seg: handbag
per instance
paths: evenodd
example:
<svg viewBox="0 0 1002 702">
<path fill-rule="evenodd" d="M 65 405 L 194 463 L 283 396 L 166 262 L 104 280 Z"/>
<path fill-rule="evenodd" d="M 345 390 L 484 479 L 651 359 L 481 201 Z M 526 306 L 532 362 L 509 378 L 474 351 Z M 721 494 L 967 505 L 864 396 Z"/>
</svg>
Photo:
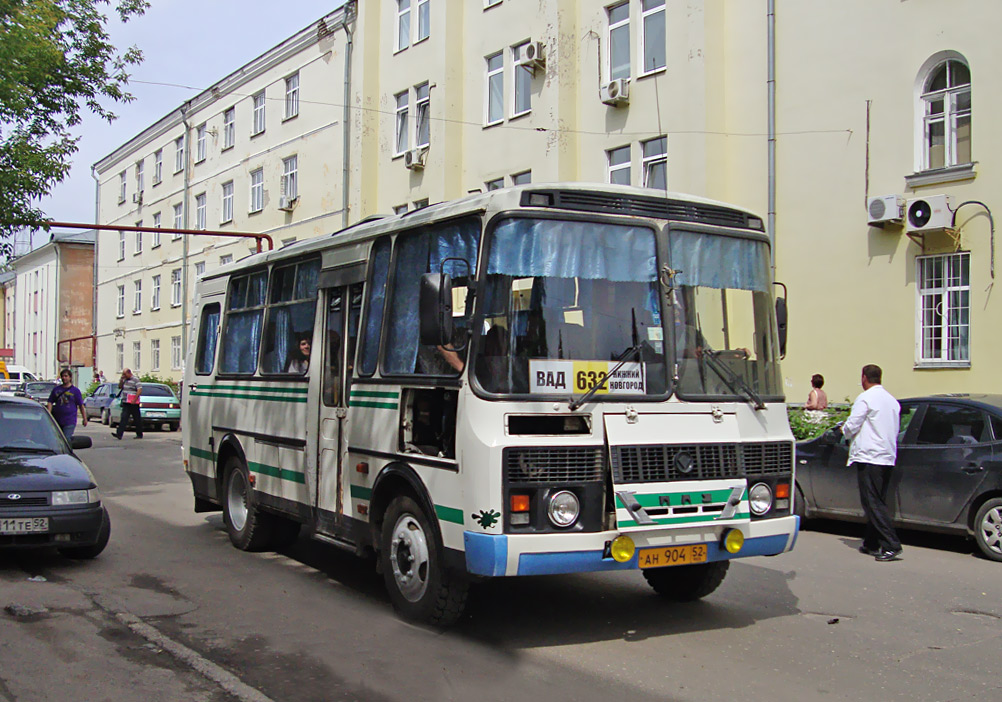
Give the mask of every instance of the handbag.
<svg viewBox="0 0 1002 702">
<path fill-rule="evenodd" d="M 126 396 L 125 402 L 129 404 L 139 404 L 140 400 L 139 399 L 139 393 L 128 393 Z"/>
</svg>

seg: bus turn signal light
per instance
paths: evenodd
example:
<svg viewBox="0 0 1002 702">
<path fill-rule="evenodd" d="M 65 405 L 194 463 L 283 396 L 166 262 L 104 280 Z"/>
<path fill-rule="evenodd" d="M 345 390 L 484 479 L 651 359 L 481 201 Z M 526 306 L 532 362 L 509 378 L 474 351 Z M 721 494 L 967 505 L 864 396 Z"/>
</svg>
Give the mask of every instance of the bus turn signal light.
<svg viewBox="0 0 1002 702">
<path fill-rule="evenodd" d="M 529 496 L 524 494 L 512 494 L 510 497 L 510 508 L 512 512 L 528 512 L 530 508 Z"/>
<path fill-rule="evenodd" d="M 790 485 L 785 483 L 778 483 L 775 488 L 775 498 L 789 498 L 790 494 Z"/>
</svg>

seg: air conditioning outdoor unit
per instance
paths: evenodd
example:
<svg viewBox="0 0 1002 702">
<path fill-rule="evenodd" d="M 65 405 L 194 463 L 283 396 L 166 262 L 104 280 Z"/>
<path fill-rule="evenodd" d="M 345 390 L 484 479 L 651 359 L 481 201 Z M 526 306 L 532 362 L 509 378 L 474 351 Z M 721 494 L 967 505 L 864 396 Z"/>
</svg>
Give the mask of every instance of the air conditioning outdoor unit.
<svg viewBox="0 0 1002 702">
<path fill-rule="evenodd" d="M 934 195 L 908 200 L 906 214 L 906 228 L 909 233 L 918 232 L 942 231 L 953 228 L 952 197 L 945 195 Z"/>
<path fill-rule="evenodd" d="M 139 191 L 133 194 L 132 202 L 138 204 L 142 204 L 143 200 L 143 191 Z"/>
<path fill-rule="evenodd" d="M 281 196 L 279 199 L 279 209 L 284 211 L 291 212 L 295 207 L 298 202 L 298 197 L 293 197 Z"/>
<path fill-rule="evenodd" d="M 616 106 L 629 103 L 629 79 L 615 79 L 606 84 L 601 87 L 601 99 L 603 103 L 612 106 Z"/>
<path fill-rule="evenodd" d="M 534 71 L 537 68 L 543 68 L 545 65 L 545 59 L 543 53 L 543 46 L 541 42 L 534 42 L 530 41 L 524 48 L 523 52 L 518 62 L 519 66 L 526 67 Z"/>
<path fill-rule="evenodd" d="M 405 167 L 411 170 L 420 170 L 424 169 L 427 149 L 420 148 L 407 151 L 404 155 L 404 161 Z"/>
<path fill-rule="evenodd" d="M 870 226 L 882 227 L 887 224 L 899 224 L 903 221 L 905 199 L 897 195 L 886 195 L 869 198 L 867 203 L 868 221 Z"/>
</svg>

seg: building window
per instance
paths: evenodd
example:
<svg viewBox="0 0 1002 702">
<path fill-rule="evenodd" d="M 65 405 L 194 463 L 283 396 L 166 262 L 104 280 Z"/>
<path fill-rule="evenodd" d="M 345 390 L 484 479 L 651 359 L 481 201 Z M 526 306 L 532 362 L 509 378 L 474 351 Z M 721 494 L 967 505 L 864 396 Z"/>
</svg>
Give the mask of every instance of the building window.
<svg viewBox="0 0 1002 702">
<path fill-rule="evenodd" d="M 426 198 L 422 198 L 413 202 L 413 209 L 416 210 L 422 209 L 428 207 L 430 201 Z"/>
<path fill-rule="evenodd" d="M 175 204 L 173 207 L 173 211 L 174 229 L 179 229 L 183 228 L 183 204 Z M 172 240 L 180 239 L 182 235 L 175 231 L 172 235 Z"/>
<path fill-rule="evenodd" d="M 299 114 L 299 74 L 297 73 L 286 78 L 285 83 L 285 119 L 289 119 L 295 117 Z"/>
<path fill-rule="evenodd" d="M 163 149 L 157 149 L 154 154 L 154 161 L 153 184 L 154 186 L 162 182 L 163 162 Z"/>
<path fill-rule="evenodd" d="M 485 182 L 485 187 L 487 191 L 491 191 L 501 189 L 504 187 L 504 178 L 499 178 L 489 181 Z"/>
<path fill-rule="evenodd" d="M 141 342 L 137 341 L 133 341 L 133 368 L 136 372 L 138 374 L 141 367 Z"/>
<path fill-rule="evenodd" d="M 934 169 L 970 163 L 972 155 L 971 144 L 971 81 L 969 67 L 961 60 L 950 59 L 935 66 L 926 79 L 921 97 L 923 120 L 923 169 Z"/>
<path fill-rule="evenodd" d="M 643 61 L 640 71 L 640 75 L 663 69 L 666 64 L 666 27 L 665 0 L 642 0 L 642 15 L 641 54 Z"/>
<path fill-rule="evenodd" d="M 204 274 L 205 270 L 205 262 L 197 262 L 194 267 L 194 271 L 196 280 L 201 279 Z"/>
<path fill-rule="evenodd" d="M 397 37 L 396 52 L 405 49 L 410 45 L 410 20 L 411 0 L 397 0 Z"/>
<path fill-rule="evenodd" d="M 136 163 L 135 169 L 136 187 L 137 193 L 141 195 L 144 189 L 144 161 L 140 161 Z"/>
<path fill-rule="evenodd" d="M 160 299 L 161 277 L 160 274 L 152 276 L 151 303 L 151 310 L 155 311 L 160 309 Z"/>
<path fill-rule="evenodd" d="M 151 248 L 158 248 L 161 244 L 161 236 L 159 232 L 152 232 L 152 239 Z M 161 228 L 161 213 L 158 212 L 153 214 L 153 227 L 158 229 Z"/>
<path fill-rule="evenodd" d="M 609 34 L 608 38 L 609 54 L 609 74 L 610 80 L 621 79 L 628 79 L 630 75 L 630 38 L 629 15 L 629 1 L 608 8 Z"/>
<path fill-rule="evenodd" d="M 403 214 L 407 212 L 409 207 L 406 203 L 401 205 L 397 205 L 393 207 L 393 213 L 396 215 Z"/>
<path fill-rule="evenodd" d="M 257 169 L 251 172 L 250 205 L 250 213 L 258 212 L 263 209 L 264 199 L 264 178 L 263 169 Z"/>
<path fill-rule="evenodd" d="M 643 187 L 667 190 L 667 137 L 660 137 L 642 143 L 643 159 L 642 163 L 643 173 Z"/>
<path fill-rule="evenodd" d="M 119 199 L 118 201 L 120 205 L 126 201 L 127 191 L 127 176 L 126 171 L 122 171 L 119 175 Z"/>
<path fill-rule="evenodd" d="M 486 58 L 486 102 L 485 125 L 497 124 L 503 119 L 504 111 L 503 104 L 504 86 L 503 63 L 503 53 L 498 53 Z"/>
<path fill-rule="evenodd" d="M 116 314 L 117 318 L 123 318 L 125 310 L 125 285 L 117 285 Z"/>
<path fill-rule="evenodd" d="M 416 125 L 416 135 L 415 144 L 417 147 L 428 146 L 430 143 L 430 104 L 429 83 L 424 83 L 415 87 Z"/>
<path fill-rule="evenodd" d="M 134 301 L 133 314 L 141 314 L 142 296 L 142 280 L 134 280 Z"/>
<path fill-rule="evenodd" d="M 281 194 L 290 201 L 298 198 L 298 157 L 294 155 L 287 158 L 283 159 L 283 172 L 281 182 Z"/>
<path fill-rule="evenodd" d="M 233 254 L 228 254 L 220 256 L 220 266 L 230 265 L 233 261 Z"/>
<path fill-rule="evenodd" d="M 531 184 L 531 170 L 526 171 L 514 174 L 511 177 L 513 187 L 514 186 Z"/>
<path fill-rule="evenodd" d="M 118 260 L 121 261 L 125 259 L 126 243 L 126 235 L 124 231 L 119 231 L 119 245 Z"/>
<path fill-rule="evenodd" d="M 171 273 L 171 307 L 178 307 L 181 305 L 182 291 L 181 268 L 173 269 Z"/>
<path fill-rule="evenodd" d="M 177 370 L 181 368 L 181 336 L 171 336 L 171 363 L 172 369 Z"/>
<path fill-rule="evenodd" d="M 395 156 L 404 153 L 408 148 L 409 143 L 408 136 L 408 116 L 409 94 L 408 90 L 395 95 L 396 109 L 395 130 Z"/>
<path fill-rule="evenodd" d="M 184 169 L 185 161 L 184 136 L 175 139 L 175 158 L 174 173 L 179 173 Z"/>
<path fill-rule="evenodd" d="M 116 357 L 117 371 L 120 372 L 124 370 L 124 343 L 117 343 L 116 346 Z"/>
<path fill-rule="evenodd" d="M 419 42 L 430 37 L 430 0 L 417 0 L 417 18 L 418 18 L 416 42 Z"/>
<path fill-rule="evenodd" d="M 221 204 L 222 214 L 221 223 L 227 223 L 233 221 L 233 202 L 234 184 L 232 180 L 222 184 L 222 200 Z"/>
<path fill-rule="evenodd" d="M 253 96 L 253 113 L 252 136 L 259 134 L 264 132 L 266 127 L 265 118 L 265 93 L 263 91 Z"/>
<path fill-rule="evenodd" d="M 484 7 L 485 9 L 496 6 L 501 4 L 502 0 L 484 0 Z"/>
<path fill-rule="evenodd" d="M 235 108 L 232 107 L 224 111 L 223 120 L 223 148 L 224 150 L 235 146 Z"/>
<path fill-rule="evenodd" d="M 206 193 L 202 193 L 195 196 L 196 210 L 196 217 L 195 228 L 203 231 L 206 227 Z"/>
<path fill-rule="evenodd" d="M 138 255 L 142 253 L 143 247 L 143 233 L 139 231 L 134 232 L 135 236 L 134 243 L 134 255 Z M 135 227 L 142 227 L 142 220 L 135 222 Z"/>
<path fill-rule="evenodd" d="M 916 259 L 917 269 L 920 326 L 919 333 L 919 364 L 932 364 L 970 365 L 970 252 L 951 254 L 920 257 Z"/>
<path fill-rule="evenodd" d="M 511 48 L 512 64 L 514 68 L 512 116 L 517 116 L 531 112 L 531 83 L 533 75 L 532 68 L 519 65 L 519 61 L 524 55 L 528 42 Z"/>
<path fill-rule="evenodd" d="M 628 145 L 607 151 L 608 161 L 608 181 L 610 184 L 631 185 L 631 147 Z"/>
<path fill-rule="evenodd" d="M 160 339 L 154 339 L 150 341 L 151 347 L 151 370 L 156 371 L 160 368 Z"/>
<path fill-rule="evenodd" d="M 204 123 L 196 127 L 196 158 L 195 163 L 200 163 L 206 159 L 207 128 L 205 123 Z"/>
</svg>

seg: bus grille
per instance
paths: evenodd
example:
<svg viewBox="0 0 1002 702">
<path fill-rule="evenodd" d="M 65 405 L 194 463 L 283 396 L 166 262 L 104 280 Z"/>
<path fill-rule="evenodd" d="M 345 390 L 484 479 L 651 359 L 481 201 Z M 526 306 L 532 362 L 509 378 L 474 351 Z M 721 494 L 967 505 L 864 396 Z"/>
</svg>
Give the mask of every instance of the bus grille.
<svg viewBox="0 0 1002 702">
<path fill-rule="evenodd" d="M 787 441 L 774 443 L 740 444 L 644 445 L 640 446 L 616 446 L 611 449 L 613 478 L 618 483 L 657 482 L 683 480 L 703 480 L 755 476 L 788 474 L 792 472 L 792 444 Z"/>
<path fill-rule="evenodd" d="M 516 447 L 504 449 L 503 462 L 506 483 L 510 485 L 530 485 L 564 483 L 597 482 L 603 480 L 603 447 Z"/>
</svg>

